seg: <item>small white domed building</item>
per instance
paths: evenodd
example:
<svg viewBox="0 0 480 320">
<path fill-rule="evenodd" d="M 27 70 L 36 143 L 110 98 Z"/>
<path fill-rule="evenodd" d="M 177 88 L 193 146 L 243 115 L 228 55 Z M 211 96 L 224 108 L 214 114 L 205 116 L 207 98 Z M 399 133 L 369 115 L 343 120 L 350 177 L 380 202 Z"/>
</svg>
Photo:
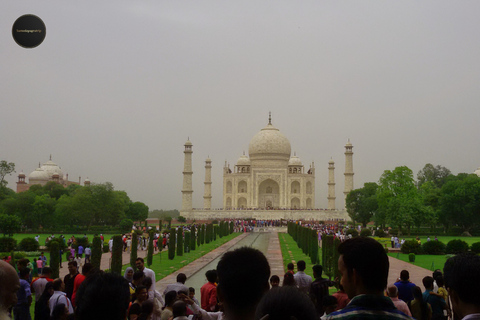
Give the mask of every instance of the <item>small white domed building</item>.
<svg viewBox="0 0 480 320">
<path fill-rule="evenodd" d="M 289 140 L 273 125 L 270 118 L 269 123 L 251 139 L 248 151 L 249 156 L 243 154 L 238 160 L 233 171 L 225 163 L 223 178 L 224 183 L 223 202 L 225 210 L 238 209 L 312 209 L 315 202 L 315 170 L 312 163 L 306 173 L 300 158 L 295 155 L 291 156 L 291 146 Z"/>
</svg>

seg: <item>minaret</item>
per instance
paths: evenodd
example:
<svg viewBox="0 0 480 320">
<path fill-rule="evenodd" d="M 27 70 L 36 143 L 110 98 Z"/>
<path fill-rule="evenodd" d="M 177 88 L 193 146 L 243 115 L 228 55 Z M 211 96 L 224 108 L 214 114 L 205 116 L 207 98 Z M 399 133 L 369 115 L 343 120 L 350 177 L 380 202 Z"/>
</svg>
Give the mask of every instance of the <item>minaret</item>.
<svg viewBox="0 0 480 320">
<path fill-rule="evenodd" d="M 328 202 L 328 210 L 335 210 L 335 198 L 336 200 L 335 193 L 335 181 L 334 170 L 335 168 L 333 159 L 332 159 L 327 163 L 329 164 L 328 171 L 329 169 L 328 188 L 328 198 L 327 196 Z"/>
<path fill-rule="evenodd" d="M 344 191 L 345 199 L 349 192 L 353 190 L 354 183 L 353 180 L 353 174 L 354 176 L 353 167 L 353 150 L 352 152 L 353 147 L 349 139 L 347 143 L 345 146 L 345 174 L 344 172 L 345 178 L 345 187 Z"/>
<path fill-rule="evenodd" d="M 211 209 L 211 198 L 212 200 L 211 191 L 211 183 L 212 185 L 211 178 L 211 167 L 212 169 L 211 163 L 211 159 L 208 157 L 205 162 L 205 172 L 204 193 L 204 209 Z"/>
<path fill-rule="evenodd" d="M 192 201 L 192 196 L 193 192 L 192 185 L 192 177 L 193 173 L 192 168 L 192 155 L 193 151 L 192 150 L 193 144 L 189 140 L 185 143 L 184 158 L 183 184 L 182 195 L 182 212 L 188 212 L 192 211 L 193 206 Z"/>
</svg>

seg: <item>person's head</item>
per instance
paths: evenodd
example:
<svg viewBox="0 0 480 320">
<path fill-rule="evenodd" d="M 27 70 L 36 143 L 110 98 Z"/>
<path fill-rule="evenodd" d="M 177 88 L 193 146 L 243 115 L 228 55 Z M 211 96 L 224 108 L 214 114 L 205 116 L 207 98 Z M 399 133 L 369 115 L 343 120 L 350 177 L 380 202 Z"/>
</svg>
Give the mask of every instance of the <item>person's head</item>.
<svg viewBox="0 0 480 320">
<path fill-rule="evenodd" d="M 85 263 L 83 267 L 82 268 L 82 275 L 85 275 L 86 276 L 93 272 L 94 266 L 90 263 Z"/>
<path fill-rule="evenodd" d="M 144 269 L 144 259 L 139 257 L 138 259 L 137 257 L 135 264 L 138 270 L 143 271 Z"/>
<path fill-rule="evenodd" d="M 423 301 L 423 296 L 421 288 L 417 286 L 416 286 L 412 288 L 413 297 L 418 300 Z"/>
<path fill-rule="evenodd" d="M 71 275 L 75 275 L 76 274 L 78 270 L 78 266 L 76 261 L 69 261 L 68 264 L 68 268 L 69 272 Z"/>
<path fill-rule="evenodd" d="M 389 285 L 387 288 L 387 292 L 389 297 L 392 298 L 394 298 L 398 296 L 398 288 L 394 285 Z"/>
<path fill-rule="evenodd" d="M 124 274 L 124 278 L 129 282 L 132 282 L 133 278 L 134 271 L 132 267 L 127 267 Z"/>
<path fill-rule="evenodd" d="M 77 291 L 75 302 L 76 303 L 75 320 L 110 320 L 125 319 L 130 300 L 130 292 L 127 280 L 121 276 L 111 273 L 98 272 L 91 275 L 84 280 Z"/>
<path fill-rule="evenodd" d="M 143 285 L 138 285 L 135 290 L 136 300 L 137 300 L 141 303 L 146 300 L 147 300 L 148 296 L 148 291 L 147 287 Z"/>
<path fill-rule="evenodd" d="M 168 292 L 165 295 L 165 307 L 172 307 L 173 303 L 177 300 L 177 292 L 173 290 Z"/>
<path fill-rule="evenodd" d="M 388 257 L 382 245 L 373 238 L 359 237 L 345 241 L 339 245 L 338 250 L 340 256 L 338 262 L 338 267 L 342 276 L 341 283 L 345 291 L 350 299 L 360 294 L 368 294 L 383 295 L 383 291 L 387 285 L 389 265 Z"/>
<path fill-rule="evenodd" d="M 323 267 L 322 266 L 317 264 L 312 267 L 314 278 L 318 278 L 321 277 L 323 271 Z"/>
<path fill-rule="evenodd" d="M 50 320 L 66 320 L 68 315 L 69 310 L 68 309 L 64 303 L 60 303 L 56 305 L 55 306 L 53 310 L 52 313 Z"/>
<path fill-rule="evenodd" d="M 195 289 L 193 287 L 189 287 L 189 290 L 188 295 L 190 299 L 193 299 L 195 295 Z"/>
<path fill-rule="evenodd" d="M 295 282 L 293 274 L 289 272 L 285 273 L 283 281 L 283 286 L 295 286 Z"/>
<path fill-rule="evenodd" d="M 327 315 L 331 313 L 336 310 L 338 303 L 336 297 L 329 295 L 324 297 L 322 302 L 325 312 Z"/>
<path fill-rule="evenodd" d="M 141 303 L 141 315 L 144 315 L 144 318 L 147 319 L 149 315 L 151 315 L 153 312 L 154 308 L 154 304 L 152 300 L 148 300 L 148 299 Z"/>
<path fill-rule="evenodd" d="M 217 266 L 218 284 L 217 291 L 217 295 L 219 299 L 223 304 L 226 316 L 229 318 L 247 318 L 253 316 L 256 306 L 265 292 L 269 290 L 270 265 L 262 252 L 256 249 L 249 247 L 243 247 L 241 248 L 227 252 L 223 255 Z"/>
<path fill-rule="evenodd" d="M 449 293 L 452 303 L 452 310 L 461 318 L 472 313 L 480 313 L 480 293 L 477 289 L 480 282 L 480 256 L 470 253 L 466 254 L 459 254 L 447 260 L 444 266 L 444 278 L 445 286 Z"/>
<path fill-rule="evenodd" d="M 45 267 L 44 269 L 43 267 L 42 274 L 43 276 L 49 278 L 51 277 L 52 273 L 52 269 L 49 267 Z"/>
<path fill-rule="evenodd" d="M 205 274 L 206 277 L 208 282 L 213 283 L 215 283 L 217 280 L 217 272 L 214 268 L 213 270 L 208 270 Z"/>
<path fill-rule="evenodd" d="M 44 252 L 41 252 L 41 256 L 43 257 L 44 256 Z"/>
<path fill-rule="evenodd" d="M 145 277 L 145 275 L 143 271 L 137 271 L 133 274 L 132 283 L 136 286 L 140 285 L 143 281 Z"/>
<path fill-rule="evenodd" d="M 30 273 L 30 269 L 29 269 L 25 267 L 19 270 L 19 275 L 20 279 L 27 280 L 28 280 Z"/>
<path fill-rule="evenodd" d="M 293 271 L 294 269 L 294 264 L 292 263 L 288 263 L 287 266 L 287 270 L 289 271 Z"/>
<path fill-rule="evenodd" d="M 306 264 L 304 260 L 299 260 L 297 263 L 297 270 L 300 271 L 304 271 L 306 268 Z"/>
<path fill-rule="evenodd" d="M 437 286 L 440 288 L 440 287 L 444 287 L 444 279 L 443 275 L 438 275 L 436 279 Z"/>
<path fill-rule="evenodd" d="M 184 284 L 185 284 L 185 283 L 187 279 L 186 275 L 183 273 L 179 273 L 176 278 L 177 282 Z"/>
<path fill-rule="evenodd" d="M 440 269 L 436 269 L 432 274 L 433 280 L 434 278 L 435 282 L 438 276 L 442 276 L 442 273 Z"/>
<path fill-rule="evenodd" d="M 434 286 L 434 281 L 433 277 L 427 276 L 422 279 L 422 282 L 426 290 L 433 290 Z"/>
<path fill-rule="evenodd" d="M 150 289 L 152 285 L 152 279 L 148 277 L 144 277 L 143 282 L 142 280 L 142 285 L 146 287 L 148 292 L 149 289 L 150 291 Z"/>
<path fill-rule="evenodd" d="M 187 307 L 185 302 L 181 300 L 178 300 L 174 302 L 172 306 L 173 317 L 176 318 L 176 317 L 185 316 L 187 311 Z"/>
<path fill-rule="evenodd" d="M 401 281 L 408 281 L 409 279 L 409 271 L 405 270 L 402 270 L 400 274 L 400 277 Z"/>
<path fill-rule="evenodd" d="M 62 280 L 63 279 L 58 278 L 53 281 L 53 287 L 54 291 L 63 291 L 64 289 L 64 284 Z"/>
<path fill-rule="evenodd" d="M 0 283 L 3 285 L 0 285 L 0 317 L 6 315 L 8 309 L 13 306 L 17 303 L 17 292 L 20 287 L 19 279 L 17 273 L 13 267 L 8 263 L 2 260 L 0 262 Z"/>
<path fill-rule="evenodd" d="M 45 288 L 40 298 L 45 297 L 43 298 L 45 301 L 49 301 L 48 300 L 53 294 L 54 293 L 53 284 L 52 282 L 47 282 L 47 285 L 46 283 Z"/>
<path fill-rule="evenodd" d="M 296 288 L 294 287 L 288 286 L 286 287 L 279 287 L 271 290 L 263 296 L 259 303 L 255 313 L 255 319 L 258 320 L 268 315 L 268 319 L 273 320 L 286 320 L 295 319 L 310 320 L 319 319 L 313 302 Z"/>
<path fill-rule="evenodd" d="M 270 278 L 270 284 L 272 288 L 277 287 L 279 286 L 280 282 L 280 278 L 276 275 L 272 275 Z"/>
</svg>

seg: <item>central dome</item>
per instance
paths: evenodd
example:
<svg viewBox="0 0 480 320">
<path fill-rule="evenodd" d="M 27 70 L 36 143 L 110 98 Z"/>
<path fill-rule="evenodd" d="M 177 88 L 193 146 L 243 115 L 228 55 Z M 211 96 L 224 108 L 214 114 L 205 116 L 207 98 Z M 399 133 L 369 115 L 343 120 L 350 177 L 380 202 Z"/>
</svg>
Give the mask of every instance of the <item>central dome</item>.
<svg viewBox="0 0 480 320">
<path fill-rule="evenodd" d="M 276 128 L 270 123 L 254 136 L 251 140 L 249 146 L 249 155 L 251 160 L 259 159 L 272 160 L 283 160 L 288 161 L 290 158 L 291 150 L 291 146 L 289 140 Z"/>
</svg>

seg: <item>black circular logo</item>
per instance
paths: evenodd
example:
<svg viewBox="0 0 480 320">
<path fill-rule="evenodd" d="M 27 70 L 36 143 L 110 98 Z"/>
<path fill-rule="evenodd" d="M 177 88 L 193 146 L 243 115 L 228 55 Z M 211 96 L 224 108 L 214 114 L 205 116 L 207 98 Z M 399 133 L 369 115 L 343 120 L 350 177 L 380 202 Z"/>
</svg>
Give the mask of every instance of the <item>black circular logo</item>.
<svg viewBox="0 0 480 320">
<path fill-rule="evenodd" d="M 22 47 L 27 48 L 34 48 L 41 44 L 45 38 L 46 34 L 46 28 L 44 22 L 40 18 L 36 16 L 31 14 L 27 14 L 20 17 L 14 22 L 12 29 L 12 35 L 16 43 Z"/>
</svg>

